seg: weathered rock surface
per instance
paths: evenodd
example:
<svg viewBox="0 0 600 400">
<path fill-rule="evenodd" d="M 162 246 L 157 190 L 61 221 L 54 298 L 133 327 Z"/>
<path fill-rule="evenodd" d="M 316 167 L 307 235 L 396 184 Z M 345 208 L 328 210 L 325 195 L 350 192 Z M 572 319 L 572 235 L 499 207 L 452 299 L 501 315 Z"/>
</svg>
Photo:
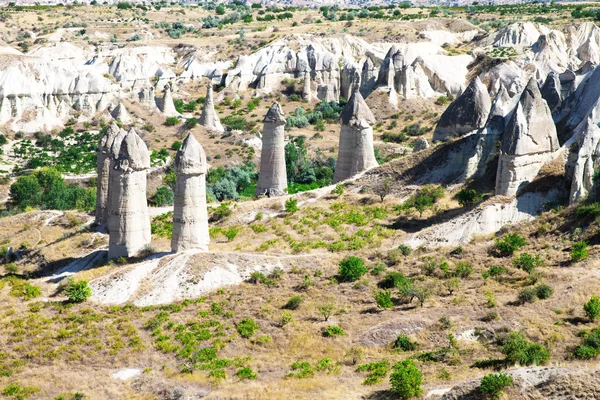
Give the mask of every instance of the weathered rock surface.
<svg viewBox="0 0 600 400">
<path fill-rule="evenodd" d="M 173 229 L 171 248 L 173 252 L 178 252 L 193 249 L 207 250 L 210 241 L 206 200 L 206 184 L 205 180 L 207 169 L 206 157 L 203 148 L 190 132 L 183 142 L 181 147 L 177 153 L 175 161 L 175 170 L 177 177 L 174 196 Z"/>
<path fill-rule="evenodd" d="M 342 111 L 340 118 L 341 122 L 338 156 L 333 181 L 335 183 L 342 181 L 360 172 L 378 165 L 377 161 L 374 154 L 373 141 L 373 134 L 371 125 L 375 123 L 375 119 L 371 111 L 365 102 L 359 90 L 355 90 L 348 102 Z"/>
<path fill-rule="evenodd" d="M 109 192 L 110 196 L 109 245 L 108 258 L 112 259 L 120 257 L 130 257 L 138 255 L 151 242 L 150 222 L 146 197 L 146 174 L 150 166 L 150 155 L 145 143 L 132 128 L 123 139 L 120 148 L 119 154 L 114 167 L 110 174 Z"/>
<path fill-rule="evenodd" d="M 594 175 L 596 170 L 600 167 L 600 127 L 589 118 L 577 127 L 570 147 L 569 162 L 566 167 L 566 173 L 567 177 L 571 177 L 570 202 L 572 203 L 587 197 L 592 192 L 595 187 Z"/>
<path fill-rule="evenodd" d="M 445 140 L 453 136 L 462 136 L 483 127 L 487 121 L 491 105 L 491 101 L 487 89 L 477 76 L 471 82 L 465 91 L 453 102 L 450 105 L 442 115 L 434 131 L 433 136 L 433 141 Z"/>
<path fill-rule="evenodd" d="M 554 152 L 559 149 L 559 145 L 555 127 L 550 110 L 542 97 L 535 80 L 532 78 L 521 96 L 514 112 L 509 122 L 503 137 L 496 180 L 496 195 L 513 196 L 525 187 L 537 174 L 544 163 L 552 159 Z"/>
<path fill-rule="evenodd" d="M 109 220 L 109 180 L 112 155 L 111 148 L 116 137 L 120 132 L 120 128 L 113 122 L 106 132 L 102 135 L 97 151 L 97 169 L 98 173 L 97 182 L 97 192 L 95 218 L 95 224 L 102 228 L 106 228 Z"/>
<path fill-rule="evenodd" d="M 132 123 L 133 121 L 126 109 L 123 103 L 120 103 L 112 110 L 111 115 L 115 120 L 119 121 L 123 124 L 128 125 Z"/>
<path fill-rule="evenodd" d="M 268 111 L 264 119 L 264 125 L 262 141 L 262 148 L 260 166 L 259 177 L 255 193 L 256 196 L 277 196 L 285 194 L 287 186 L 287 176 L 285 158 L 285 128 L 286 120 L 282 108 L 278 103 L 274 103 Z"/>
<path fill-rule="evenodd" d="M 207 86 L 207 92 L 203 109 L 202 114 L 199 120 L 199 124 L 204 127 L 209 131 L 220 133 L 222 133 L 225 131 L 215 110 L 214 107 L 213 89 L 212 84 L 209 83 Z"/>
<path fill-rule="evenodd" d="M 170 84 L 165 85 L 162 99 L 160 99 L 159 104 L 159 110 L 167 117 L 176 117 L 180 115 L 177 111 L 174 104 L 173 99 L 172 92 L 172 88 Z"/>
</svg>

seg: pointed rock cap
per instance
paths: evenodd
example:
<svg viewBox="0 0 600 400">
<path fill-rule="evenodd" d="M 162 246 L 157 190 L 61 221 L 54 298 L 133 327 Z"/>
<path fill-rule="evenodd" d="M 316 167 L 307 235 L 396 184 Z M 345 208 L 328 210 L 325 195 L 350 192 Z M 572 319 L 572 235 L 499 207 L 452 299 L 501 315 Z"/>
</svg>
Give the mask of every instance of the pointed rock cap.
<svg viewBox="0 0 600 400">
<path fill-rule="evenodd" d="M 112 143 L 108 143 L 108 149 L 111 155 L 114 159 L 118 159 L 122 142 L 125 137 L 128 133 L 123 129 L 119 128 L 115 123 L 114 125 L 118 130 L 112 141 Z"/>
<path fill-rule="evenodd" d="M 150 155 L 146 145 L 133 128 L 125 135 L 125 136 L 121 144 L 119 155 L 119 169 L 126 171 L 130 170 L 137 171 L 141 171 L 150 168 Z"/>
<path fill-rule="evenodd" d="M 374 68 L 374 64 L 370 57 L 367 57 L 363 64 L 362 69 L 362 71 L 366 71 L 373 70 Z"/>
<path fill-rule="evenodd" d="M 128 113 L 123 103 L 119 103 L 112 111 L 111 113 L 112 117 L 116 120 L 118 120 L 125 124 L 127 124 L 131 122 L 131 118 Z"/>
<path fill-rule="evenodd" d="M 177 174 L 190 175 L 196 175 L 205 174 L 207 170 L 207 165 L 205 152 L 200 144 L 191 132 L 186 137 L 176 155 L 175 162 L 175 170 Z"/>
<path fill-rule="evenodd" d="M 541 90 L 541 95 L 546 101 L 550 109 L 553 110 L 560 105 L 562 101 L 561 90 L 561 84 L 559 79 L 559 75 L 553 72 L 550 72 L 547 77 Z"/>
<path fill-rule="evenodd" d="M 113 121 L 109 127 L 103 135 L 100 140 L 99 148 L 98 150 L 105 153 L 109 152 L 116 136 L 117 136 L 120 131 L 119 126 Z"/>
<path fill-rule="evenodd" d="M 212 104 L 214 102 L 213 97 L 213 87 L 212 83 L 208 82 L 210 83 L 207 86 L 207 91 L 205 99 L 205 104 L 208 103 Z"/>
<path fill-rule="evenodd" d="M 394 55 L 400 52 L 400 48 L 395 44 L 393 44 L 388 51 L 385 57 L 386 59 L 390 59 L 393 58 Z"/>
<path fill-rule="evenodd" d="M 375 118 L 359 91 L 357 86 L 355 86 L 354 90 L 348 102 L 342 111 L 340 117 L 342 125 L 353 125 L 358 123 L 362 120 L 372 125 L 376 122 Z"/>
<path fill-rule="evenodd" d="M 272 105 L 267 112 L 263 121 L 265 123 L 281 123 L 285 124 L 286 120 L 284 116 L 284 113 L 279 103 L 276 102 L 272 104 Z"/>
</svg>

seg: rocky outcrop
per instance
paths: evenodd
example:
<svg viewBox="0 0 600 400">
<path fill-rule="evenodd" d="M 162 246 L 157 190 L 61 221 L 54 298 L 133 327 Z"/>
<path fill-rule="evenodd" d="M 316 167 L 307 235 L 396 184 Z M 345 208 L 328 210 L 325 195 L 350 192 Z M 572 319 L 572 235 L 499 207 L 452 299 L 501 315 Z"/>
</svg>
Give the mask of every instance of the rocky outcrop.
<svg viewBox="0 0 600 400">
<path fill-rule="evenodd" d="M 497 47 L 510 46 L 532 46 L 537 41 L 541 34 L 548 32 L 548 29 L 544 27 L 538 26 L 531 22 L 517 22 L 499 31 L 494 41 L 493 45 Z"/>
<path fill-rule="evenodd" d="M 120 128 L 113 122 L 102 136 L 97 151 L 97 191 L 95 217 L 95 224 L 101 229 L 106 229 L 109 221 L 109 181 L 112 157 L 111 148 L 115 139 L 120 132 Z"/>
<path fill-rule="evenodd" d="M 544 84 L 541 89 L 541 94 L 544 99 L 547 103 L 552 113 L 559 108 L 562 102 L 562 94 L 560 81 L 559 77 L 557 73 L 552 72 L 548 74 L 548 75 Z"/>
<path fill-rule="evenodd" d="M 371 111 L 364 100 L 359 90 L 355 90 L 348 102 L 342 111 L 340 118 L 341 122 L 341 127 L 339 143 L 338 156 L 333 181 L 335 183 L 345 180 L 360 172 L 378 165 L 377 161 L 374 154 L 373 141 L 373 133 L 371 125 L 375 123 L 375 119 Z"/>
<path fill-rule="evenodd" d="M 454 136 L 462 136 L 483 127 L 487 121 L 491 105 L 491 101 L 487 89 L 477 76 L 471 82 L 465 91 L 453 102 L 449 106 L 442 115 L 434 131 L 433 136 L 433 141 L 445 140 Z"/>
<path fill-rule="evenodd" d="M 121 122 L 122 124 L 127 125 L 131 124 L 133 121 L 122 102 L 120 103 L 111 111 L 111 116 L 116 120 Z"/>
<path fill-rule="evenodd" d="M 165 85 L 163 96 L 159 103 L 159 110 L 167 117 L 176 117 L 180 115 L 177 111 L 174 104 L 172 94 L 172 88 L 170 84 Z"/>
<path fill-rule="evenodd" d="M 555 127 L 550 110 L 542 97 L 536 82 L 532 77 L 521 96 L 518 103 L 509 121 L 503 137 L 496 179 L 496 195 L 513 196 L 520 192 L 524 187 L 536 177 L 543 164 L 553 158 L 554 152 L 559 149 L 559 145 Z"/>
<path fill-rule="evenodd" d="M 146 177 L 147 171 L 150 167 L 150 155 L 145 143 L 132 128 L 124 138 L 121 144 L 118 157 L 115 161 L 114 169 L 110 172 L 109 195 L 110 200 L 109 211 L 110 215 L 109 224 L 109 248 L 108 255 L 109 259 L 137 256 L 142 250 L 149 245 L 151 240 L 150 221 L 146 197 Z"/>
<path fill-rule="evenodd" d="M 264 125 L 262 141 L 262 147 L 259 176 L 257 186 L 255 192 L 255 196 L 279 196 L 285 194 L 287 187 L 287 176 L 285 158 L 285 133 L 284 131 L 286 122 L 282 108 L 278 103 L 274 103 L 268 111 L 264 119 Z"/>
<path fill-rule="evenodd" d="M 576 129 L 570 149 L 569 162 L 566 167 L 566 173 L 567 177 L 571 177 L 571 186 L 569 199 L 571 203 L 584 199 L 591 193 L 595 194 L 595 187 L 594 176 L 595 172 L 600 166 L 600 127 L 589 118 L 580 124 Z"/>
<path fill-rule="evenodd" d="M 376 85 L 378 71 L 373 62 L 368 56 L 362 66 L 361 75 L 361 79 L 360 90 L 361 94 L 365 99 L 372 92 Z"/>
<path fill-rule="evenodd" d="M 199 124 L 209 131 L 219 133 L 223 133 L 225 130 L 221 124 L 218 115 L 215 110 L 214 107 L 213 89 L 212 84 L 209 83 L 207 86 L 207 91 L 204 105 L 203 109 L 202 114 L 199 120 Z"/>
<path fill-rule="evenodd" d="M 138 98 L 141 105 L 147 108 L 153 108 L 156 106 L 155 101 L 155 90 L 154 86 L 150 86 L 148 87 L 142 88 L 138 94 Z"/>
<path fill-rule="evenodd" d="M 203 149 L 191 132 L 184 140 L 175 158 L 175 170 L 177 177 L 175 189 L 173 220 L 173 230 L 171 248 L 173 252 L 178 252 L 193 249 L 207 250 L 210 241 L 206 197 L 206 185 L 205 180 L 207 169 L 206 157 Z"/>
</svg>

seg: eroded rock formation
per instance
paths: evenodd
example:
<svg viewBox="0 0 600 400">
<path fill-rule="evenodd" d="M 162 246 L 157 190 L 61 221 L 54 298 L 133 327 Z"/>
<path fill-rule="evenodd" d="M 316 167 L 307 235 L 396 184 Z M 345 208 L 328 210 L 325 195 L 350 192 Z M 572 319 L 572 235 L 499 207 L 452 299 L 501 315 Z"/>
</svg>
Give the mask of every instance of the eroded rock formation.
<svg viewBox="0 0 600 400">
<path fill-rule="evenodd" d="M 375 123 L 375 119 L 371 111 L 357 88 L 353 93 L 348 102 L 342 111 L 340 118 L 341 122 L 338 156 L 333 181 L 336 183 L 345 180 L 358 173 L 378 165 L 374 152 L 373 141 L 373 133 L 371 125 Z"/>
<path fill-rule="evenodd" d="M 255 193 L 256 196 L 277 196 L 285 194 L 287 186 L 287 177 L 285 159 L 285 133 L 284 131 L 286 122 L 282 108 L 278 103 L 274 103 L 268 111 L 264 119 L 264 125 L 259 177 Z"/>
<path fill-rule="evenodd" d="M 164 89 L 163 97 L 159 103 L 159 108 L 162 113 L 167 117 L 173 117 L 180 116 L 176 109 L 173 101 L 172 92 L 172 88 L 170 84 L 167 84 Z"/>
<path fill-rule="evenodd" d="M 97 185 L 96 210 L 95 215 L 95 224 L 102 229 L 106 229 L 109 219 L 109 179 L 112 156 L 111 149 L 115 139 L 121 130 L 114 121 L 101 138 L 98 149 L 97 160 L 97 172 L 98 170 Z"/>
<path fill-rule="evenodd" d="M 199 124 L 204 127 L 209 131 L 220 133 L 222 133 L 225 131 L 215 110 L 214 107 L 213 89 L 212 84 L 209 83 L 207 86 L 207 92 L 203 109 L 202 114 L 199 120 Z"/>
<path fill-rule="evenodd" d="M 207 169 L 206 157 L 203 148 L 190 132 L 183 142 L 181 147 L 177 153 L 175 161 L 175 170 L 177 177 L 175 188 L 173 223 L 173 230 L 171 248 L 173 252 L 177 252 L 195 248 L 196 249 L 208 250 L 208 246 L 210 241 L 206 200 L 206 185 L 205 180 Z"/>
<path fill-rule="evenodd" d="M 109 224 L 109 248 L 108 255 L 109 259 L 121 257 L 130 257 L 138 255 L 143 249 L 149 245 L 151 240 L 150 221 L 146 197 L 146 179 L 147 171 L 150 167 L 150 155 L 145 143 L 132 128 L 122 140 L 118 156 L 114 163 L 114 169 L 110 172 L 109 195 L 110 200 L 109 211 L 110 215 Z"/>
</svg>

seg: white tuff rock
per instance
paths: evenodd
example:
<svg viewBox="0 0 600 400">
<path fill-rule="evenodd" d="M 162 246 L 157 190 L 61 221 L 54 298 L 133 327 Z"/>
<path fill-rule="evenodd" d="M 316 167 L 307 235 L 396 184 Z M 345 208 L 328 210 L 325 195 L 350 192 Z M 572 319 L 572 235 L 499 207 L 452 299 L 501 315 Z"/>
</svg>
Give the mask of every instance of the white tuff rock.
<svg viewBox="0 0 600 400">
<path fill-rule="evenodd" d="M 284 131 L 286 122 L 282 108 L 278 103 L 274 103 L 268 111 L 264 119 L 264 124 L 259 177 L 255 193 L 256 196 L 266 195 L 269 196 L 279 196 L 284 194 L 287 187 L 287 177 L 285 159 L 285 133 Z"/>
<path fill-rule="evenodd" d="M 222 133 L 225 131 L 221 123 L 217 113 L 215 111 L 214 107 L 213 88 L 210 82 L 207 87 L 207 92 L 203 109 L 202 114 L 199 120 L 200 125 L 201 125 L 209 131 L 220 133 Z"/>
</svg>

